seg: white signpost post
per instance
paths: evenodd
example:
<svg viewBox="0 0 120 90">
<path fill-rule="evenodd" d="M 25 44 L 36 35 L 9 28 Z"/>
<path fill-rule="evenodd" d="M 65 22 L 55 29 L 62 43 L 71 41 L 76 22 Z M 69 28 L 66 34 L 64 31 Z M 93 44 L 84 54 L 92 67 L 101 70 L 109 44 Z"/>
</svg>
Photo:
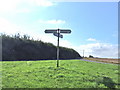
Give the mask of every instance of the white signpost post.
<svg viewBox="0 0 120 90">
<path fill-rule="evenodd" d="M 45 33 L 53 33 L 53 35 L 58 37 L 58 38 L 57 42 L 58 40 L 57 45 L 57 67 L 59 67 L 59 38 L 63 38 L 63 35 L 60 33 L 67 34 L 71 33 L 71 30 L 67 29 L 47 29 L 46 28 Z"/>
</svg>

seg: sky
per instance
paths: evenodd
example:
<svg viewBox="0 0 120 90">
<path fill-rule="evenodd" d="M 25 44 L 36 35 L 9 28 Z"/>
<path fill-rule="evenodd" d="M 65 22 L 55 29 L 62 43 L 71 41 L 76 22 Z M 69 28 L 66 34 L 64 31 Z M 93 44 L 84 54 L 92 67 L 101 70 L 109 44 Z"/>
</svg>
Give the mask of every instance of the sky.
<svg viewBox="0 0 120 90">
<path fill-rule="evenodd" d="M 84 3 L 83 0 L 57 0 L 59 1 L 53 0 L 0 0 L 0 33 L 5 33 L 10 35 L 14 35 L 15 34 L 20 33 L 21 35 L 26 34 L 37 40 L 41 40 L 45 42 L 49 42 L 55 44 L 53 45 L 57 45 L 57 37 L 56 37 L 52 34 L 48 34 L 44 33 L 45 29 L 69 29 L 72 31 L 71 34 L 63 34 L 63 38 L 60 39 L 60 46 L 62 46 L 75 49 L 82 57 L 83 55 L 83 49 L 84 51 L 84 56 L 89 57 L 87 56 L 91 55 L 95 57 L 110 58 L 117 58 L 118 56 L 118 4 L 117 0 L 99 0 L 95 2 L 95 0 L 84 0 Z"/>
</svg>

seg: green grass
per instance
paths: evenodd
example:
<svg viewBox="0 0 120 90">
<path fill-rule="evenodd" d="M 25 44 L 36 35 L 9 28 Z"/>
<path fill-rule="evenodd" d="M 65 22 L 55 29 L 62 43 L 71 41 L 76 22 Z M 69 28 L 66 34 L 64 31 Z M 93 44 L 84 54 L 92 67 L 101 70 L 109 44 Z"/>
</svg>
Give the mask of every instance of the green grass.
<svg viewBox="0 0 120 90">
<path fill-rule="evenodd" d="M 88 62 L 79 60 L 60 60 L 60 67 L 57 68 L 56 65 L 56 61 L 54 60 L 50 60 L 46 61 L 8 61 L 2 62 L 2 88 L 118 88 L 118 73 L 119 75 L 118 69 L 118 65 L 108 64 L 104 64 L 92 62 Z"/>
</svg>

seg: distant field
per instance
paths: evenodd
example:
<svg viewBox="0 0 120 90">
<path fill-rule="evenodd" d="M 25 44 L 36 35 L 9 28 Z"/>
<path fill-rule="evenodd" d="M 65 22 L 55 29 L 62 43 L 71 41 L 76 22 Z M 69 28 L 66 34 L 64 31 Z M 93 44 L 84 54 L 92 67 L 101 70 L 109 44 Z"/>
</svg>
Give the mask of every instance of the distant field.
<svg viewBox="0 0 120 90">
<path fill-rule="evenodd" d="M 120 72 L 118 72 L 118 65 L 108 64 L 97 63 L 93 62 L 89 62 L 78 60 L 60 60 L 60 66 L 58 69 L 56 66 L 56 61 L 52 60 L 47 60 L 49 61 L 8 61 L 2 62 L 2 87 L 5 88 L 118 88 L 118 74 L 120 74 Z"/>
<path fill-rule="evenodd" d="M 109 63 L 120 64 L 120 59 L 116 59 L 104 58 L 84 58 L 86 59 L 96 61 L 104 62 Z"/>
</svg>

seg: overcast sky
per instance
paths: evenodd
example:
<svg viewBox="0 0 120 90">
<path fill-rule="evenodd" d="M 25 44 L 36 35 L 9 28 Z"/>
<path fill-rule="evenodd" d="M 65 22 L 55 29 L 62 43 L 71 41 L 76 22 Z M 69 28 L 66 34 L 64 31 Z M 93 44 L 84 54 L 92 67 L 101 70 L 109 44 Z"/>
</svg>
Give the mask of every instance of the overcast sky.
<svg viewBox="0 0 120 90">
<path fill-rule="evenodd" d="M 55 45 L 57 45 L 57 38 L 51 34 L 45 34 L 44 31 L 46 29 L 62 28 L 63 29 L 71 29 L 73 33 L 69 34 L 65 34 L 63 35 L 63 39 L 60 39 L 60 46 L 62 46 L 72 48 L 79 52 L 82 57 L 83 55 L 83 50 L 85 51 L 84 54 L 86 56 L 92 55 L 95 57 L 105 57 L 114 58 L 118 57 L 118 4 L 117 0 L 98 0 L 97 2 L 93 2 L 96 0 L 86 0 L 82 2 L 84 0 L 67 0 L 67 2 L 64 1 L 66 0 L 58 0 L 59 2 L 52 2 L 57 0 L 1 0 L 0 0 L 0 33 L 13 34 L 17 33 L 29 35 L 35 39 L 43 40 L 45 42 L 50 42 L 54 44 Z M 100 2 L 102 1 L 107 1 L 105 2 Z"/>
</svg>

